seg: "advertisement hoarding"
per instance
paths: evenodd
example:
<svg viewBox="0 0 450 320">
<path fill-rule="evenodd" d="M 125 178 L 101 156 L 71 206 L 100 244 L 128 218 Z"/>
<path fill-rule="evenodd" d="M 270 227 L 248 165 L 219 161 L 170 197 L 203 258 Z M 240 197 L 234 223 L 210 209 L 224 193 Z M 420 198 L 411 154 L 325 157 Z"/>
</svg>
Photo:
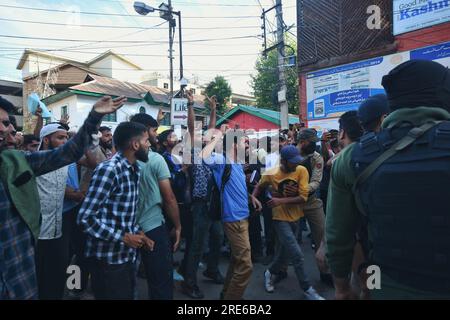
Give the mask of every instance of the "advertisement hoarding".
<svg viewBox="0 0 450 320">
<path fill-rule="evenodd" d="M 412 59 L 427 60 L 433 60 L 447 67 L 450 67 L 450 42 L 439 44 L 418 49 L 411 51 L 407 51 L 385 56 L 357 62 L 332 68 L 320 70 L 306 74 L 307 108 L 308 127 L 326 125 L 331 127 L 329 122 L 323 120 L 334 119 L 335 123 L 340 115 L 349 110 L 356 110 L 363 101 L 370 96 L 385 92 L 381 84 L 383 76 L 390 72 L 395 67 L 404 62 Z"/>
</svg>

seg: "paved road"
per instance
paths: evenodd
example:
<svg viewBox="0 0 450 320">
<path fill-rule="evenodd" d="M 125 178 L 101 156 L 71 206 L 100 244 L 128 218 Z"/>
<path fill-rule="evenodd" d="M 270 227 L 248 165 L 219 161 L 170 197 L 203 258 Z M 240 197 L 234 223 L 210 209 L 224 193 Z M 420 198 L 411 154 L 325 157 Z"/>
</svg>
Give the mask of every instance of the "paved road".
<svg viewBox="0 0 450 320">
<path fill-rule="evenodd" d="M 304 299 L 292 266 L 289 266 L 288 273 L 288 277 L 276 285 L 274 293 L 268 293 L 264 290 L 263 279 L 264 270 L 268 267 L 260 263 L 255 263 L 251 280 L 244 297 L 247 300 L 297 300 Z M 305 256 L 305 263 L 306 271 L 311 280 L 313 285 L 322 296 L 327 299 L 334 299 L 334 290 L 320 282 L 319 275 L 315 262 L 309 238 L 304 237 L 304 243 L 302 246 Z M 222 285 L 217 285 L 202 276 L 203 268 L 198 272 L 198 284 L 205 296 L 206 300 L 218 300 L 222 289 Z M 138 290 L 140 299 L 146 299 L 147 293 L 147 288 L 145 280 L 138 278 Z M 177 300 L 193 300 L 182 293 L 180 288 L 180 284 L 176 281 L 175 285 L 174 298 Z M 228 265 L 228 258 L 221 258 L 220 269 L 225 276 Z M 179 261 L 182 257 L 182 253 L 177 253 L 175 259 Z"/>
</svg>

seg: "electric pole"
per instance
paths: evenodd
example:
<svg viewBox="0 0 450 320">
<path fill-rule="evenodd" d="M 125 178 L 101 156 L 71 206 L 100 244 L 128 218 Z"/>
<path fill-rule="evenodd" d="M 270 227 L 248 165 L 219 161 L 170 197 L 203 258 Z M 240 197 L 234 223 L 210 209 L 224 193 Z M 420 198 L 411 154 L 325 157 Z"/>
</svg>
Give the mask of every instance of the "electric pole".
<svg viewBox="0 0 450 320">
<path fill-rule="evenodd" d="M 173 98 L 173 58 L 174 60 L 173 53 L 173 44 L 174 40 L 173 38 L 174 34 L 174 30 L 172 14 L 172 9 L 171 0 L 168 0 L 168 5 L 170 14 L 169 21 L 169 50 L 170 70 L 170 106 L 171 112 L 173 112 L 173 108 L 172 104 Z"/>
<path fill-rule="evenodd" d="M 285 69 L 285 56 L 284 33 L 284 25 L 282 9 L 282 0 L 276 0 L 276 8 L 277 30 L 277 41 L 278 63 L 278 69 L 280 89 L 278 93 L 278 99 L 280 110 L 280 115 L 281 129 L 288 129 L 289 127 L 288 102 L 287 104 L 287 91 Z"/>
</svg>

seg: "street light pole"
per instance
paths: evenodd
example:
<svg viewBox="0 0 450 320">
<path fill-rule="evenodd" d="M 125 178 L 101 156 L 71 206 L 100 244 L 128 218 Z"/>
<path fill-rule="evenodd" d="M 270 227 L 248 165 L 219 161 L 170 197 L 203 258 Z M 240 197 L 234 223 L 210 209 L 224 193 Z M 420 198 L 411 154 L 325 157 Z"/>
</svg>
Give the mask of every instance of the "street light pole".
<svg viewBox="0 0 450 320">
<path fill-rule="evenodd" d="M 171 112 L 173 112 L 172 108 L 173 108 L 172 104 L 173 98 L 173 40 L 173 26 L 172 9 L 171 0 L 168 0 L 169 14 L 169 50 L 170 70 L 170 104 Z"/>
<path fill-rule="evenodd" d="M 181 16 L 181 11 L 178 11 L 176 14 L 178 15 L 179 25 L 179 40 L 180 62 L 180 83 L 184 76 L 183 73 L 183 60 L 182 41 L 182 35 Z"/>
<path fill-rule="evenodd" d="M 182 32 L 181 21 L 181 11 L 173 11 L 172 5 L 172 1 L 168 0 L 168 4 L 163 3 L 157 8 L 152 7 L 142 2 L 136 1 L 134 4 L 135 11 L 141 15 L 146 15 L 151 12 L 159 11 L 161 18 L 169 22 L 169 49 L 170 71 L 170 87 L 169 102 L 172 113 L 172 104 L 174 95 L 173 84 L 174 80 L 173 69 L 173 62 L 174 58 L 173 53 L 173 48 L 174 38 L 176 27 L 176 20 L 173 16 L 174 14 L 178 16 L 179 26 L 179 39 L 180 61 L 180 83 L 182 88 L 184 81 L 183 74 Z"/>
</svg>

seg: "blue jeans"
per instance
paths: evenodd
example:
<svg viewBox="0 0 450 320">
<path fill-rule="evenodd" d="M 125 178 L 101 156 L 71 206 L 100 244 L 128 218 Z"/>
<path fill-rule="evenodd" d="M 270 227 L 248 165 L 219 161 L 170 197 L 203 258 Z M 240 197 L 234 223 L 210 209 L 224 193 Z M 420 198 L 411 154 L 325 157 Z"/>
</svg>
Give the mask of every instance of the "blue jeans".
<svg viewBox="0 0 450 320">
<path fill-rule="evenodd" d="M 213 221 L 208 215 L 206 202 L 202 201 L 194 201 L 192 204 L 192 214 L 193 224 L 191 243 L 186 261 L 185 282 L 189 285 L 197 284 L 197 274 L 199 262 L 201 261 L 206 238 L 209 234 L 209 249 L 207 265 L 208 272 L 213 273 L 219 272 L 218 266 L 220 257 L 221 246 L 223 239 L 223 228 L 221 220 Z"/>
<path fill-rule="evenodd" d="M 310 283 L 304 269 L 304 256 L 300 246 L 297 241 L 295 235 L 298 224 L 297 222 L 290 222 L 273 220 L 273 226 L 277 236 L 277 246 L 274 259 L 269 268 L 270 272 L 275 274 L 281 271 L 286 264 L 291 260 L 301 288 L 306 291 L 310 287 Z"/>
<path fill-rule="evenodd" d="M 155 242 L 153 251 L 150 251 L 142 249 L 140 251 L 146 274 L 148 287 L 148 295 L 150 300 L 173 300 L 173 271 L 172 248 L 169 233 L 166 226 L 164 224 L 144 234 Z"/>
</svg>

